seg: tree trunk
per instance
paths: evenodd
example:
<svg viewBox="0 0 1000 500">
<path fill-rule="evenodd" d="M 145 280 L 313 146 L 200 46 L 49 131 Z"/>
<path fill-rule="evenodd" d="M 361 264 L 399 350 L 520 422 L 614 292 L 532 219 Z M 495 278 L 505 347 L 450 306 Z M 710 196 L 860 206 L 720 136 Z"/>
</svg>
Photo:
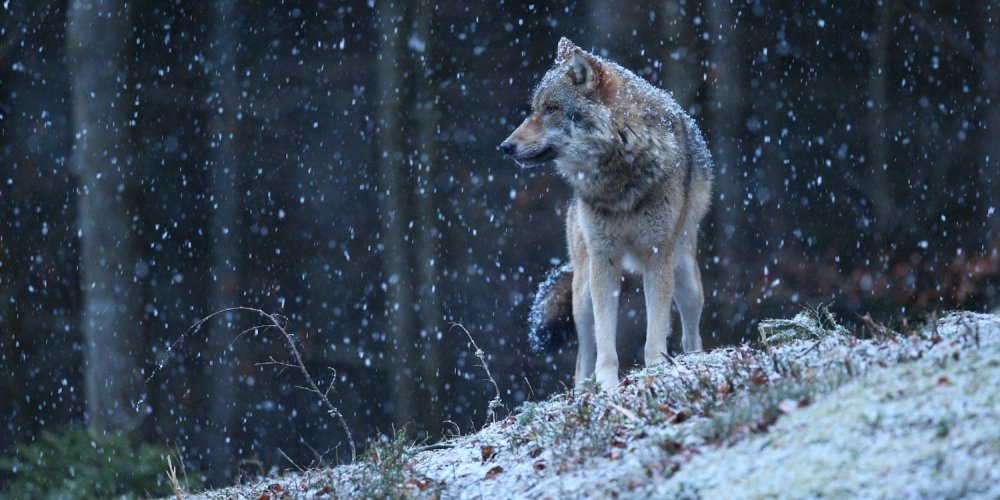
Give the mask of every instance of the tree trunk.
<svg viewBox="0 0 1000 500">
<path fill-rule="evenodd" d="M 442 331 L 441 309 L 437 299 L 437 266 L 440 261 L 438 249 L 440 230 L 436 223 L 438 206 L 436 185 L 437 165 L 436 135 L 439 122 L 435 84 L 437 80 L 429 63 L 433 58 L 434 46 L 432 28 L 434 3 L 426 0 L 419 4 L 416 16 L 416 35 L 424 44 L 424 49 L 416 51 L 415 60 L 417 94 L 416 104 L 417 126 L 420 143 L 416 189 L 415 194 L 418 231 L 416 235 L 417 291 L 419 298 L 420 342 L 422 346 L 422 377 L 428 402 L 421 414 L 428 432 L 444 421 L 444 390 L 440 372 L 442 343 L 439 337 Z"/>
<path fill-rule="evenodd" d="M 643 78 L 651 81 L 655 84 L 664 83 L 655 81 L 656 74 L 653 70 L 653 60 L 659 60 L 662 48 L 660 41 L 662 34 L 658 11 L 646 3 L 633 0 L 627 1 L 611 2 L 603 0 L 589 0 L 586 5 L 591 36 L 590 40 L 580 40 L 582 48 L 587 49 L 586 43 L 592 43 L 595 53 L 609 58 Z"/>
<path fill-rule="evenodd" d="M 714 213 L 714 239 L 716 252 L 722 256 L 724 264 L 732 260 L 736 253 L 746 250 L 738 242 L 737 225 L 744 189 L 742 182 L 742 168 L 738 165 L 740 137 L 743 124 L 742 84 L 739 64 L 741 41 L 736 24 L 734 7 L 729 1 L 707 1 L 705 15 L 710 35 L 709 50 L 710 70 L 715 76 L 715 81 L 709 81 L 708 130 L 709 143 L 716 167 L 715 183 L 717 194 Z"/>
<path fill-rule="evenodd" d="M 868 81 L 868 93 L 870 101 L 866 104 L 869 111 L 867 137 L 869 142 L 870 164 L 871 171 L 865 194 L 872 203 L 876 236 L 880 239 L 888 237 L 895 220 L 896 211 L 888 173 L 890 144 L 886 127 L 888 67 L 889 44 L 891 40 L 892 0 L 883 0 L 877 4 L 877 24 L 871 49 L 871 65 Z"/>
<path fill-rule="evenodd" d="M 239 88 L 237 82 L 237 50 L 239 39 L 236 0 L 216 0 L 212 8 L 211 23 L 210 60 L 212 64 L 209 87 L 211 91 L 208 108 L 209 155 L 211 159 L 212 198 L 214 210 L 211 218 L 212 258 L 210 303 L 212 312 L 235 306 L 241 286 L 240 272 L 241 198 L 240 185 L 242 170 L 238 155 L 238 139 L 236 135 Z M 208 467 L 213 483 L 229 482 L 234 478 L 236 462 L 231 435 L 234 429 L 236 410 L 239 404 L 236 367 L 242 358 L 240 343 L 235 343 L 226 351 L 235 336 L 232 326 L 232 314 L 211 323 L 208 333 L 210 355 L 216 360 L 211 364 L 208 419 L 204 442 L 208 457 Z"/>
<path fill-rule="evenodd" d="M 693 111 L 696 101 L 700 74 L 697 55 L 698 37 L 693 25 L 695 14 L 693 0 L 668 0 L 664 3 L 662 24 L 666 46 L 663 56 L 663 67 L 662 74 L 663 86 L 672 93 L 675 100 L 688 112 Z"/>
<path fill-rule="evenodd" d="M 70 5 L 67 33 L 67 57 L 72 75 L 73 123 L 75 133 L 73 163 L 80 175 L 79 223 L 82 236 L 81 257 L 84 308 L 83 317 L 85 386 L 89 424 L 97 432 L 114 432 L 134 429 L 142 418 L 133 407 L 140 395 L 143 383 L 139 367 L 144 351 L 142 335 L 143 301 L 137 268 L 142 267 L 135 231 L 139 216 L 136 201 L 138 195 L 129 136 L 129 101 L 125 94 L 127 87 L 125 57 L 129 34 L 129 16 L 125 3 L 119 0 L 76 0 Z"/>
<path fill-rule="evenodd" d="M 980 176 L 981 192 L 985 194 L 984 204 L 987 215 L 986 227 L 989 240 L 994 243 L 994 252 L 1000 251 L 996 246 L 1000 241 L 1000 139 L 1000 64 L 1000 7 L 994 1 L 983 1 L 980 6 L 980 19 L 983 24 L 983 58 L 981 65 L 984 73 L 981 79 L 981 92 L 984 98 L 989 99 L 989 104 L 984 106 L 985 112 L 984 122 L 985 132 L 980 134 L 983 148 Z"/>
<path fill-rule="evenodd" d="M 401 2 L 390 1 L 379 4 L 378 31 L 381 45 L 377 67 L 377 111 L 378 141 L 376 149 L 381 225 L 381 253 L 383 260 L 383 282 L 386 287 L 386 329 L 392 354 L 386 366 L 389 383 L 393 390 L 393 402 L 396 423 L 403 424 L 413 421 L 415 390 L 413 365 L 418 362 L 414 355 L 416 323 L 412 282 L 408 232 L 410 199 L 412 191 L 408 165 L 405 159 L 401 132 L 407 87 L 404 81 L 404 71 L 400 64 L 404 55 L 405 11 Z"/>
<path fill-rule="evenodd" d="M 573 41 L 580 43 L 582 48 L 588 50 L 593 49 L 595 54 L 609 56 L 625 67 L 630 67 L 627 59 L 633 51 L 624 54 L 619 51 L 619 46 L 624 45 L 629 42 L 631 37 L 622 37 L 619 12 L 626 11 L 632 6 L 632 2 L 609 2 L 601 0 L 590 0 L 585 3 L 589 18 L 588 20 L 590 36 L 590 40 Z M 590 43 L 593 47 L 587 47 L 586 43 Z"/>
</svg>

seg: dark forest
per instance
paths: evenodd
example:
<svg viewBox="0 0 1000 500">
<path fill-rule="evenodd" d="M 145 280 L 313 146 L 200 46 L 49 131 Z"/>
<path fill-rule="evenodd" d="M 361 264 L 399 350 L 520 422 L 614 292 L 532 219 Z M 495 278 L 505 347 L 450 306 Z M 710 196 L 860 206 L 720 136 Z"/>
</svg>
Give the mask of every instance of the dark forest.
<svg viewBox="0 0 1000 500">
<path fill-rule="evenodd" d="M 179 338 L 202 318 L 226 308 L 245 307 L 281 315 L 309 370 L 343 414 L 358 447 L 393 428 L 428 442 L 483 426 L 493 393 L 462 325 L 482 349 L 507 409 L 571 387 L 574 347 L 556 356 L 537 355 L 528 348 L 527 317 L 533 294 L 548 269 L 567 260 L 564 220 L 571 189 L 551 168 L 521 169 L 496 147 L 526 117 L 531 90 L 553 61 L 560 36 L 618 63 L 671 94 L 703 129 L 716 167 L 712 207 L 701 229 L 698 259 L 707 298 L 701 325 L 706 348 L 754 342 L 759 321 L 826 304 L 846 324 L 862 325 L 865 315 L 896 326 L 954 309 L 988 312 L 1000 309 L 1000 6 L 991 1 L 776 2 L 689 0 L 646 2 L 468 2 L 9 0 L 0 3 L 0 444 L 0 451 L 35 441 L 42 432 L 86 428 L 170 448 L 215 486 L 295 462 L 351 460 L 343 431 L 293 370 L 280 363 L 290 357 L 283 337 L 260 316 L 240 309 L 219 315 Z M 623 367 L 641 360 L 645 312 L 639 283 L 625 282 L 619 340 Z"/>
</svg>

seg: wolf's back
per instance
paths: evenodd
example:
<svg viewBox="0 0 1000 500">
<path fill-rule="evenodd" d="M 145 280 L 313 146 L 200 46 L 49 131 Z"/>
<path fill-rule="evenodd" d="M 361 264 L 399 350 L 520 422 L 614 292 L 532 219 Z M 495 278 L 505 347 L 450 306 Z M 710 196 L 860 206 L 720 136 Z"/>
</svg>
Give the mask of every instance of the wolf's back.
<svg viewBox="0 0 1000 500">
<path fill-rule="evenodd" d="M 533 301 L 529 317 L 529 339 L 532 350 L 536 352 L 552 352 L 562 347 L 569 338 L 574 337 L 576 333 L 572 313 L 572 266 L 567 264 L 551 270 L 539 287 Z"/>
</svg>

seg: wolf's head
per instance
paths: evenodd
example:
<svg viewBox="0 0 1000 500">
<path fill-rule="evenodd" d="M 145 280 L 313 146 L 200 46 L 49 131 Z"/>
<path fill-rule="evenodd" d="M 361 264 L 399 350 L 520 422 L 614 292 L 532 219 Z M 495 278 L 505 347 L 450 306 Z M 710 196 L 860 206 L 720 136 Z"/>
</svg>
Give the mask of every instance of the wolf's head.
<svg viewBox="0 0 1000 500">
<path fill-rule="evenodd" d="M 534 92 L 531 101 L 531 113 L 517 129 L 498 147 L 524 167 L 534 166 L 550 160 L 557 160 L 573 162 L 593 161 L 594 150 L 607 140 L 614 140 L 615 134 L 609 107 L 619 84 L 619 77 L 609 63 L 581 49 L 566 38 L 559 41 L 555 64 L 545 75 Z"/>
</svg>

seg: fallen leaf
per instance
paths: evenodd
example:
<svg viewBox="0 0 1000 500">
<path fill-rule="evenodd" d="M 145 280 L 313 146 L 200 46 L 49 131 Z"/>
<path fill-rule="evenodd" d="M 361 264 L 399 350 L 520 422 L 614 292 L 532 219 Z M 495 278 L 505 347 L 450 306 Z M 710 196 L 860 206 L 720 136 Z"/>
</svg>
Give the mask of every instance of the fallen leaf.
<svg viewBox="0 0 1000 500">
<path fill-rule="evenodd" d="M 410 478 L 408 482 L 414 486 L 421 492 L 426 490 L 428 486 L 428 482 L 415 478 Z"/>
<path fill-rule="evenodd" d="M 269 500 L 281 498 L 285 496 L 285 488 L 281 484 L 277 483 L 273 483 L 267 487 L 267 491 L 261 494 L 258 500 Z"/>
<path fill-rule="evenodd" d="M 496 466 L 487 471 L 484 479 L 488 480 L 495 479 L 497 475 L 503 472 L 505 470 L 500 466 Z"/>
<path fill-rule="evenodd" d="M 543 452 L 543 448 L 539 447 L 529 453 L 530 457 L 532 458 L 536 458 Z"/>
<path fill-rule="evenodd" d="M 613 439 L 611 445 L 617 448 L 621 448 L 622 449 L 627 448 L 627 443 L 617 439 Z"/>
<path fill-rule="evenodd" d="M 326 495 L 331 493 L 331 488 L 330 490 L 329 486 L 325 486 L 316 492 L 314 496 L 319 496 Z"/>
<path fill-rule="evenodd" d="M 662 403 L 658 405 L 657 404 L 657 408 L 660 412 L 672 416 L 675 412 L 667 405 Z"/>
<path fill-rule="evenodd" d="M 765 431 L 775 424 L 777 418 L 771 418 L 767 417 L 760 421 L 757 425 L 757 431 Z"/>
<path fill-rule="evenodd" d="M 687 420 L 690 417 L 683 411 L 681 411 L 675 414 L 672 420 L 672 423 L 681 423 Z"/>
<path fill-rule="evenodd" d="M 543 459 L 542 460 L 536 461 L 533 465 L 534 470 L 544 470 L 547 466 Z"/>
<path fill-rule="evenodd" d="M 940 385 L 947 385 L 951 383 L 951 382 L 949 378 L 945 376 L 941 376 L 936 382 Z"/>
<path fill-rule="evenodd" d="M 671 454 L 675 454 L 679 452 L 683 449 L 683 445 L 679 442 L 674 440 L 668 440 L 658 444 L 666 452 Z"/>
<path fill-rule="evenodd" d="M 480 463 L 485 463 L 495 457 L 497 451 L 495 447 L 490 445 L 486 445 L 481 448 L 481 452 L 482 462 Z"/>
</svg>

